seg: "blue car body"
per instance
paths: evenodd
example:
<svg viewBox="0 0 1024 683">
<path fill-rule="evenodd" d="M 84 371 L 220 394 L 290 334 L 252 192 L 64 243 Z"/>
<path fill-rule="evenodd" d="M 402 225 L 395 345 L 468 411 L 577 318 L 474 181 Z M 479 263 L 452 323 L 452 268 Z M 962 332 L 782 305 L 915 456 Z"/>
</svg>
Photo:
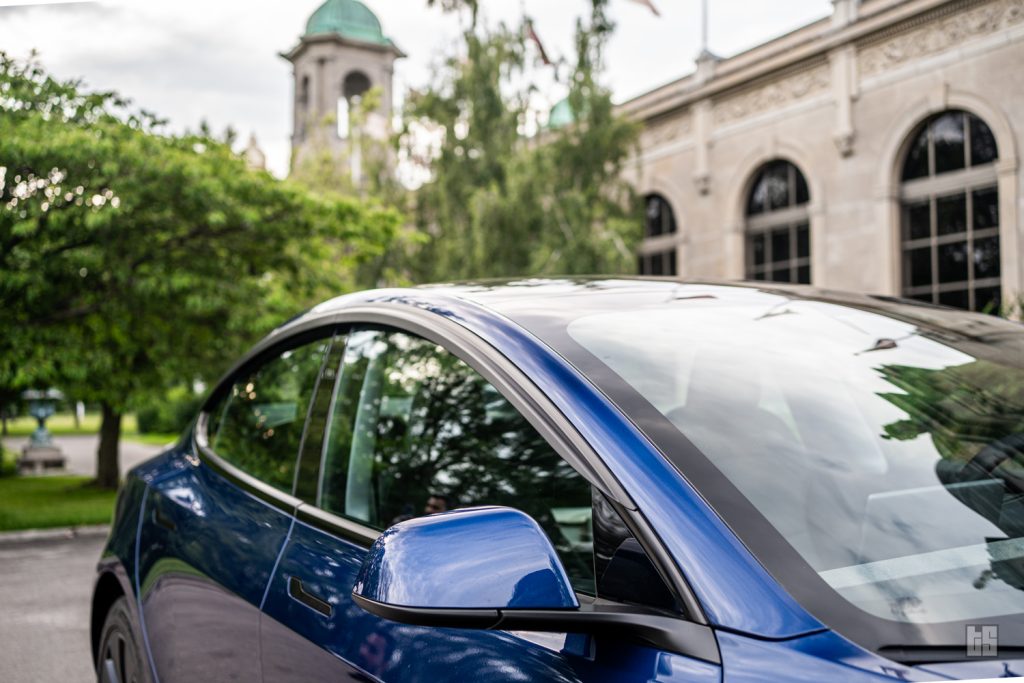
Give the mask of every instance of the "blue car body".
<svg viewBox="0 0 1024 683">
<path fill-rule="evenodd" d="M 108 606 L 119 596 L 127 597 L 152 678 L 167 683 L 183 681 L 410 680 L 711 681 L 934 680 L 1024 674 L 1024 660 L 1004 658 L 917 664 L 887 657 L 853 642 L 812 614 L 765 567 L 681 471 L 660 452 L 640 427 L 571 363 L 513 319 L 522 308 L 551 306 L 546 287 L 592 297 L 665 283 L 625 280 L 438 287 L 373 291 L 345 296 L 321 305 L 276 330 L 259 348 L 314 328 L 362 322 L 384 324 L 419 334 L 428 329 L 466 352 L 499 357 L 569 425 L 600 461 L 593 481 L 645 520 L 660 552 L 658 561 L 678 574 L 688 621 L 713 636 L 714 655 L 687 655 L 604 634 L 555 634 L 402 624 L 370 614 L 353 601 L 352 591 L 372 537 L 317 509 L 295 489 L 290 494 L 275 491 L 206 457 L 193 426 L 172 448 L 131 471 L 121 491 L 109 541 L 101 559 L 93 603 L 92 629 L 95 647 Z M 302 577 L 303 592 L 317 596 L 315 603 L 302 602 L 289 587 L 290 577 Z M 826 296 L 807 288 L 778 290 L 791 297 Z"/>
</svg>

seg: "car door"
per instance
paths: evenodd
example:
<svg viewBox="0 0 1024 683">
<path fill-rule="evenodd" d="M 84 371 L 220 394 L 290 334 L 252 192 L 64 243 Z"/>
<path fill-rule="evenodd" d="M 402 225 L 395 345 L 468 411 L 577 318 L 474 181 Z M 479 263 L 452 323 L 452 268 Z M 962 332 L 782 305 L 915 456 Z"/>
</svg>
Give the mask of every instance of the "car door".
<svg viewBox="0 0 1024 683">
<path fill-rule="evenodd" d="M 264 352 L 216 389 L 197 427 L 195 449 L 177 470 L 149 482 L 140 527 L 140 551 L 137 580 L 146 636 L 155 672 L 163 683 L 204 680 L 259 681 L 259 609 L 274 565 L 291 526 L 296 500 L 292 497 L 294 470 L 311 397 L 331 341 L 330 337 L 297 340 Z"/>
<path fill-rule="evenodd" d="M 468 506 L 493 504 L 514 507 L 530 514 L 549 535 L 582 602 L 595 599 L 599 586 L 595 576 L 594 531 L 602 534 L 605 548 L 621 546 L 623 524 L 609 524 L 616 512 L 599 502 L 599 519 L 595 526 L 593 501 L 602 499 L 500 392 L 475 369 L 435 341 L 393 328 L 369 325 L 350 330 L 317 452 L 311 439 L 303 453 L 298 518 L 269 587 L 261 624 L 264 681 L 335 680 L 429 681 L 468 677 L 478 680 L 674 680 L 720 680 L 718 666 L 648 648 L 596 640 L 581 634 L 519 633 L 411 626 L 381 619 L 363 611 L 351 600 L 351 590 L 368 546 L 383 529 L 403 519 Z M 640 579 L 661 582 L 654 570 Z M 607 567 L 608 551 L 598 558 Z"/>
</svg>

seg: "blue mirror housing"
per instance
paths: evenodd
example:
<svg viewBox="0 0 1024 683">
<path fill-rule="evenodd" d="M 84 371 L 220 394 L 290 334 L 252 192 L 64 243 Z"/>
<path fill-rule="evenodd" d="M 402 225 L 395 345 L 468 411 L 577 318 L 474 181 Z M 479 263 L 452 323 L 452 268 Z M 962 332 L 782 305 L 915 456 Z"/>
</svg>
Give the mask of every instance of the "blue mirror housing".
<svg viewBox="0 0 1024 683">
<path fill-rule="evenodd" d="M 381 608 L 416 608 L 424 610 L 484 610 L 493 614 L 495 610 L 572 610 L 580 607 L 563 567 L 546 534 L 533 519 L 518 510 L 502 507 L 480 507 L 459 510 L 407 520 L 390 527 L 376 540 L 368 552 L 356 581 L 353 595 L 362 606 L 374 603 Z"/>
<path fill-rule="evenodd" d="M 720 664 L 716 637 L 710 626 L 680 619 L 661 610 L 595 601 L 580 605 L 557 555 L 547 536 L 534 520 L 522 512 L 506 507 L 477 507 L 415 518 L 394 525 L 379 536 L 367 553 L 352 592 L 353 601 L 372 615 L 416 626 L 587 633 L 606 636 L 618 642 L 628 640 Z"/>
</svg>

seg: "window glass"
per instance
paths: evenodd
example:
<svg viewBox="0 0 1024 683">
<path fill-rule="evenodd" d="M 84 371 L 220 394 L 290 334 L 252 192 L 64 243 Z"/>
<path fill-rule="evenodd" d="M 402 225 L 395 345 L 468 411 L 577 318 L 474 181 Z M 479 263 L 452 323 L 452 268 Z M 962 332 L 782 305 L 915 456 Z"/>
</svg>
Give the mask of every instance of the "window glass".
<svg viewBox="0 0 1024 683">
<path fill-rule="evenodd" d="M 243 371 L 219 406 L 211 410 L 210 446 L 215 453 L 247 473 L 282 491 L 291 492 L 295 465 L 310 401 L 325 353 L 331 342 L 326 339 L 282 352 L 252 370 Z"/>
<path fill-rule="evenodd" d="M 947 112 L 932 120 L 932 137 L 934 145 L 935 167 L 936 174 L 964 168 L 965 164 L 964 127 L 964 117 L 962 112 Z"/>
<path fill-rule="evenodd" d="M 980 119 L 973 115 L 968 115 L 971 132 L 971 165 L 976 166 L 992 162 L 997 159 L 997 147 L 993 134 L 987 125 Z"/>
<path fill-rule="evenodd" d="M 988 126 L 976 116 L 956 110 L 939 113 L 922 123 L 908 149 L 902 176 L 904 181 L 915 180 L 906 186 L 902 212 L 903 284 L 903 295 L 909 298 L 974 310 L 991 310 L 992 293 L 999 290 L 999 207 L 995 168 L 991 165 L 997 158 L 995 140 Z M 968 167 L 986 166 L 973 173 L 942 176 Z M 963 178 L 962 186 L 950 185 L 955 178 Z"/>
<path fill-rule="evenodd" d="M 590 485 L 570 467 L 492 385 L 458 358 L 432 342 L 397 331 L 366 329 L 350 333 L 324 450 L 319 502 L 322 508 L 381 530 L 407 518 L 468 506 L 503 505 L 519 509 L 533 517 L 549 535 L 577 591 L 593 593 L 594 583 Z"/>
<path fill-rule="evenodd" d="M 747 216 L 748 220 L 746 241 L 747 279 L 806 283 L 810 283 L 810 239 L 806 205 L 810 200 L 806 179 L 794 165 L 784 160 L 776 160 L 767 163 L 760 168 L 751 186 L 747 201 Z"/>
<path fill-rule="evenodd" d="M 645 237 L 652 237 L 676 232 L 676 224 L 671 207 L 663 197 L 657 194 L 647 195 L 645 210 Z"/>
<path fill-rule="evenodd" d="M 603 390 L 618 391 L 619 377 L 647 401 L 633 404 L 634 418 L 646 422 L 648 404 L 674 425 L 726 477 L 834 592 L 856 607 L 887 622 L 935 625 L 1024 613 L 1024 496 L 1024 335 L 1012 324 L 965 317 L 921 315 L 929 323 L 920 326 L 909 308 L 889 318 L 873 311 L 769 295 L 715 307 L 699 307 L 682 298 L 671 305 L 616 302 L 622 310 L 583 314 L 567 324 L 568 337 L 618 376 L 598 371 Z M 942 295 L 963 305 L 967 290 L 952 288 Z M 923 627 L 911 638 L 938 638 Z M 562 351 L 571 359 L 580 354 L 567 345 Z M 970 340 L 954 330 L 975 329 Z M 896 340 L 879 348 L 878 339 Z M 708 495 L 732 496 L 720 489 Z"/>
</svg>

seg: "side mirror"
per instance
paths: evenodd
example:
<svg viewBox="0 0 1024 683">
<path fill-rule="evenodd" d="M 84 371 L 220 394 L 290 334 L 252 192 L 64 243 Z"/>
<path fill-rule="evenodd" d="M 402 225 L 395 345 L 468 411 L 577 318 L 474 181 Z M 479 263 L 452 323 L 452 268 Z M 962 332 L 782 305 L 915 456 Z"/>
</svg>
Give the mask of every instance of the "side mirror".
<svg viewBox="0 0 1024 683">
<path fill-rule="evenodd" d="M 353 600 L 367 612 L 394 621 L 422 626 L 606 634 L 720 664 L 716 639 L 710 628 L 658 610 L 594 601 L 581 605 L 547 536 L 534 520 L 520 511 L 502 507 L 482 507 L 459 510 L 407 520 L 388 528 L 369 549 L 352 592 Z"/>
</svg>

